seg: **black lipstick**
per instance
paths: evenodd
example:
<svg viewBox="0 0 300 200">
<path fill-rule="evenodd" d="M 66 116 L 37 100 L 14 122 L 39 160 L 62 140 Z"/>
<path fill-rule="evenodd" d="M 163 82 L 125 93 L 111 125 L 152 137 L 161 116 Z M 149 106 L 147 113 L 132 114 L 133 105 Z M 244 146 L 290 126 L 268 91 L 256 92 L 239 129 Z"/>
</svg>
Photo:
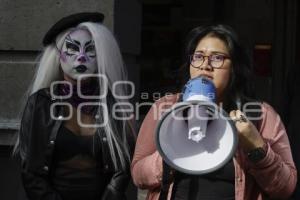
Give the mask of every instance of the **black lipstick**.
<svg viewBox="0 0 300 200">
<path fill-rule="evenodd" d="M 76 67 L 75 66 L 75 70 L 79 73 L 84 73 L 87 69 L 88 68 L 84 65 L 80 65 Z"/>
</svg>

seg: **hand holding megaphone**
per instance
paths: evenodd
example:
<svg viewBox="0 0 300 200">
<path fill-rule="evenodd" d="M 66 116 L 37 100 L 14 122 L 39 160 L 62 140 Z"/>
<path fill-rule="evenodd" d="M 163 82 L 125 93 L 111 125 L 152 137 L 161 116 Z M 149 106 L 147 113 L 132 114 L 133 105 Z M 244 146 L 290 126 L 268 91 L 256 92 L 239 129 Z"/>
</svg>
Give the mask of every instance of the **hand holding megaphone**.
<svg viewBox="0 0 300 200">
<path fill-rule="evenodd" d="M 234 110 L 230 112 L 230 118 L 235 122 L 235 126 L 236 126 L 239 138 L 240 145 L 246 153 L 254 149 L 259 148 L 264 146 L 264 141 L 254 124 L 249 120 L 248 120 L 243 112 L 239 110 Z"/>
</svg>

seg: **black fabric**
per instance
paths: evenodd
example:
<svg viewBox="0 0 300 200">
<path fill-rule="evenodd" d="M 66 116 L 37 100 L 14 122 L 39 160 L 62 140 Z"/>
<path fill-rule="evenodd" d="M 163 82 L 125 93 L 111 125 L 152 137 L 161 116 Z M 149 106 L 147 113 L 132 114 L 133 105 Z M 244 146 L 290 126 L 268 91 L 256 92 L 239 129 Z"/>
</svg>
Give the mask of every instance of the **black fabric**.
<svg viewBox="0 0 300 200">
<path fill-rule="evenodd" d="M 63 163 L 61 162 L 55 167 L 55 171 L 52 175 L 51 180 L 53 187 L 59 194 L 63 200 L 79 200 L 83 199 L 90 200 L 99 200 L 104 192 L 106 186 L 109 182 L 111 176 L 102 173 L 102 172 L 98 166 L 92 166 L 84 168 L 79 168 L 68 165 L 68 162 Z M 83 159 L 78 162 L 85 162 L 85 160 Z"/>
<path fill-rule="evenodd" d="M 229 161 L 224 167 L 214 172 L 205 175 L 199 176 L 193 175 L 189 175 L 177 172 L 175 176 L 174 184 L 172 192 L 172 200 L 199 200 L 197 199 L 206 200 L 235 200 L 235 173 L 234 169 L 233 160 Z"/>
<path fill-rule="evenodd" d="M 128 183 L 128 181 L 130 178 L 129 173 L 125 174 L 121 171 L 114 173 L 112 177 L 103 194 L 101 200 L 126 200 L 125 191 L 125 189 Z"/>
<path fill-rule="evenodd" d="M 61 126 L 58 133 L 56 140 L 55 147 L 54 159 L 57 161 L 64 161 L 70 159 L 75 156 L 80 154 L 84 154 L 92 156 L 94 156 L 97 146 L 94 145 L 94 136 L 82 136 L 74 134 L 73 132 L 64 126 Z M 96 157 L 100 156 L 99 155 L 99 150 L 97 150 L 98 155 Z"/>
<path fill-rule="evenodd" d="M 57 135 L 54 156 L 54 165 L 51 180 L 53 187 L 60 195 L 65 200 L 79 200 L 83 199 L 90 200 L 96 200 L 100 199 L 101 195 L 104 191 L 106 185 L 109 183 L 110 177 L 104 174 L 101 169 L 101 163 L 97 162 L 96 160 L 101 154 L 94 152 L 94 136 L 80 136 L 75 134 L 64 126 L 61 126 Z"/>
<path fill-rule="evenodd" d="M 295 164 L 297 171 L 298 171 L 297 176 L 298 180 L 296 188 L 293 195 L 291 199 L 295 199 L 296 200 L 300 199 L 300 148 L 299 144 L 300 140 L 299 128 L 300 116 L 300 106 L 299 108 L 300 96 L 299 90 L 300 84 L 300 80 L 299 76 L 300 72 L 300 66 L 295 65 L 291 67 L 289 73 L 288 71 L 286 82 L 287 80 L 285 93 L 284 98 L 285 97 L 285 103 L 283 107 L 285 108 L 283 115 L 281 116 L 284 120 L 288 135 Z"/>
<path fill-rule="evenodd" d="M 105 16 L 101 13 L 97 12 L 90 13 L 88 12 L 84 12 L 82 13 L 78 13 L 67 16 L 61 19 L 50 28 L 46 34 L 43 39 L 43 45 L 46 46 L 50 44 L 54 41 L 58 34 L 69 28 L 74 27 L 83 22 L 96 22 L 100 23 L 103 21 L 104 17 Z"/>
<path fill-rule="evenodd" d="M 163 170 L 162 179 L 161 190 L 159 198 L 159 200 L 166 200 L 168 195 L 168 192 L 170 184 L 173 179 L 173 177 L 171 175 L 171 169 L 163 160 Z"/>
<path fill-rule="evenodd" d="M 61 195 L 54 189 L 51 181 L 51 177 L 55 168 L 53 158 L 57 133 L 62 124 L 62 120 L 55 120 L 51 117 L 50 110 L 51 105 L 60 101 L 56 99 L 52 99 L 48 88 L 42 89 L 30 96 L 24 110 L 20 128 L 20 149 L 22 181 L 29 200 L 63 200 Z M 103 131 L 99 131 L 101 136 L 97 137 L 97 142 L 101 142 L 101 150 L 102 154 L 101 164 L 106 167 L 101 169 L 103 174 L 109 177 L 109 182 L 105 187 L 101 200 L 125 199 L 125 191 L 130 180 L 129 173 L 129 169 L 124 171 L 116 171 L 113 166 L 109 152 L 109 148 L 104 139 L 105 135 Z M 57 116 L 62 114 L 62 109 L 58 105 L 54 110 L 54 115 Z"/>
</svg>

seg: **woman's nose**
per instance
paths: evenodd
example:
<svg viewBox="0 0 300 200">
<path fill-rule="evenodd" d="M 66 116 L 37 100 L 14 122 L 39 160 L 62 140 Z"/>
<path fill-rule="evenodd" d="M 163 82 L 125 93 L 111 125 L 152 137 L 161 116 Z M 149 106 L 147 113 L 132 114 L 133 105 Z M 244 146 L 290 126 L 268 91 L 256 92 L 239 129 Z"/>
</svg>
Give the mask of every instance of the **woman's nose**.
<svg viewBox="0 0 300 200">
<path fill-rule="evenodd" d="M 201 70 L 212 70 L 213 69 L 211 65 L 208 57 L 206 57 L 203 63 L 200 67 Z"/>
<path fill-rule="evenodd" d="M 80 55 L 79 56 L 77 59 L 79 62 L 83 63 L 87 61 L 86 56 L 82 54 Z"/>
</svg>

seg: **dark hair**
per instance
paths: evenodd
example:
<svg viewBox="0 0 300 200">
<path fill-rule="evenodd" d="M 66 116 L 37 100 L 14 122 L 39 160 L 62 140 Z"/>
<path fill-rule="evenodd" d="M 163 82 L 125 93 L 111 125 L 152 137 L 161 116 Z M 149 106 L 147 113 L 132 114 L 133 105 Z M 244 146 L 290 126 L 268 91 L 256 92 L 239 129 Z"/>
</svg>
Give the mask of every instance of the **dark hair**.
<svg viewBox="0 0 300 200">
<path fill-rule="evenodd" d="M 200 40 L 206 36 L 210 36 L 218 38 L 225 42 L 230 54 L 232 65 L 230 79 L 229 83 L 226 89 L 226 98 L 224 103 L 233 104 L 238 97 L 242 103 L 244 103 L 249 101 L 254 98 L 252 66 L 252 61 L 248 53 L 242 44 L 234 30 L 230 27 L 226 25 L 212 25 L 206 26 L 197 27 L 191 30 L 187 36 L 185 45 L 183 70 L 183 78 L 184 84 L 190 78 L 189 71 L 190 61 L 189 56 L 193 54 Z"/>
</svg>

